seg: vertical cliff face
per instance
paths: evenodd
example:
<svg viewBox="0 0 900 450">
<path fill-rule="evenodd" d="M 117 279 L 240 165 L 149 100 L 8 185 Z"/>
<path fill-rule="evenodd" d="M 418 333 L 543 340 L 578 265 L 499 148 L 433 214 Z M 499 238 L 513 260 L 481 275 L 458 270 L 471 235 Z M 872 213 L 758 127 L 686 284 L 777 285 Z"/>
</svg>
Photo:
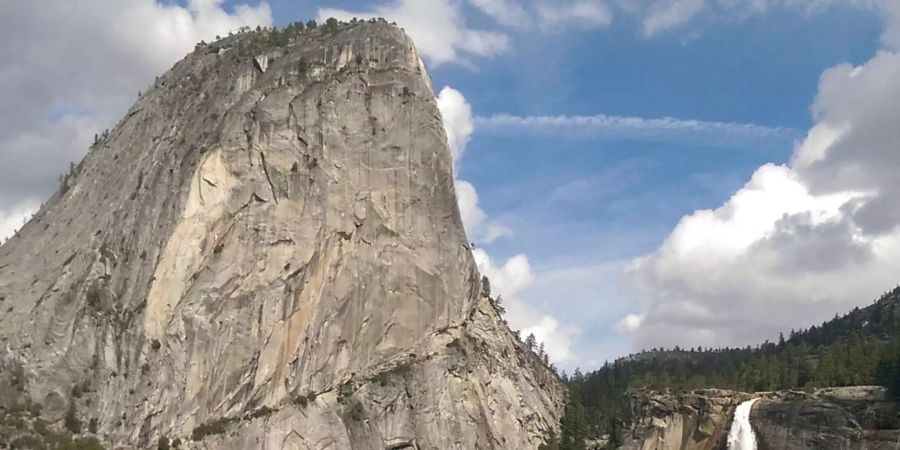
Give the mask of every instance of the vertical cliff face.
<svg viewBox="0 0 900 450">
<path fill-rule="evenodd" d="M 293 33 L 247 32 L 199 47 L 158 80 L 64 181 L 64 186 L 21 232 L 0 249 L 0 332 L 4 363 L 23 368 L 29 393 L 51 421 L 73 412 L 108 442 L 125 447 L 150 447 L 159 437 L 180 438 L 196 448 L 339 449 L 533 449 L 556 426 L 564 393 L 556 376 L 520 346 L 483 295 L 456 205 L 450 155 L 428 76 L 409 38 L 399 29 L 378 21 Z"/>
</svg>

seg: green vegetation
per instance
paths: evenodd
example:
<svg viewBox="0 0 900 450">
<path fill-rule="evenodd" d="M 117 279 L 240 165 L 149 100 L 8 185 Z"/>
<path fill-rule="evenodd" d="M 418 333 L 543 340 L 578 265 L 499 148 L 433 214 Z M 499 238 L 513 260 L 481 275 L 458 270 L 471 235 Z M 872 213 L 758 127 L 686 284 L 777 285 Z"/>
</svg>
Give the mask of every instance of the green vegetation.
<svg viewBox="0 0 900 450">
<path fill-rule="evenodd" d="M 207 436 L 225 433 L 229 425 L 239 420 L 236 418 L 220 418 L 200 425 L 192 430 L 192 441 L 199 441 Z"/>
<path fill-rule="evenodd" d="M 333 17 L 329 17 L 326 21 L 322 28 L 326 33 L 332 33 L 337 31 L 339 25 L 339 21 Z"/>
<path fill-rule="evenodd" d="M 251 412 L 249 416 L 250 419 L 255 419 L 268 416 L 277 411 L 267 406 L 263 406 Z"/>
<path fill-rule="evenodd" d="M 23 400 L 19 403 L 7 404 L 3 398 L 4 408 L 0 408 L 0 448 L 13 448 L 39 450 L 106 450 L 97 438 L 93 436 L 75 437 L 68 426 L 69 416 L 66 417 L 66 428 L 60 431 L 56 431 L 50 428 L 45 420 L 40 417 L 41 410 L 40 406 L 27 400 Z"/>
<path fill-rule="evenodd" d="M 885 386 L 892 397 L 900 402 L 900 339 L 895 338 L 892 344 L 885 349 L 876 369 L 876 378 L 877 384 Z"/>
<path fill-rule="evenodd" d="M 859 385 L 883 385 L 900 401 L 900 288 L 896 288 L 868 307 L 855 309 L 850 313 L 806 330 L 791 333 L 787 339 L 782 335 L 776 343 L 768 342 L 754 348 L 694 349 L 650 350 L 620 359 L 588 374 L 577 371 L 570 377 L 564 375 L 570 394 L 558 441 L 555 436 L 549 437 L 544 447 L 549 450 L 582 450 L 587 442 L 607 438 L 607 448 L 614 448 L 631 422 L 629 396 L 634 390 L 683 391 L 705 388 L 719 388 L 743 391 L 765 391 Z"/>
<path fill-rule="evenodd" d="M 81 420 L 78 418 L 77 411 L 74 399 L 70 403 L 64 421 L 64 425 L 67 430 L 73 434 L 77 434 L 81 432 L 82 424 Z"/>
<path fill-rule="evenodd" d="M 312 392 L 307 393 L 309 394 L 304 395 L 302 394 L 297 396 L 294 402 L 303 408 L 307 407 L 307 404 L 315 401 L 317 397 L 316 393 Z"/>
</svg>

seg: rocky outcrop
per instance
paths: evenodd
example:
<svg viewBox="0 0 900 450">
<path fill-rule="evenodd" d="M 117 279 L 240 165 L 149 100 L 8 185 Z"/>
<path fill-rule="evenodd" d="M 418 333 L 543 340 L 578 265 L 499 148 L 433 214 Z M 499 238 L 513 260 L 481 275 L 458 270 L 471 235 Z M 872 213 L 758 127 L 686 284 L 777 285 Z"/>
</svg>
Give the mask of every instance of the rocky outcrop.
<svg viewBox="0 0 900 450">
<path fill-rule="evenodd" d="M 246 32 L 196 49 L 148 89 L 117 126 L 94 146 L 59 191 L 14 238 L 0 248 L 0 336 L 4 360 L 21 368 L 28 381 L 27 392 L 51 422 L 73 415 L 113 447 L 150 448 L 161 438 L 182 440 L 183 447 L 210 449 L 534 449 L 557 425 L 564 395 L 558 378 L 515 339 L 484 295 L 457 209 L 447 141 L 428 77 L 410 39 L 397 27 L 380 22 L 348 24 L 296 33 Z"/>
<path fill-rule="evenodd" d="M 623 445 L 618 448 L 624 450 L 712 450 L 721 448 L 725 440 L 735 408 L 742 402 L 752 397 L 748 394 L 716 389 L 709 389 L 677 394 L 665 394 L 645 392 L 636 394 L 633 399 L 633 408 L 634 424 L 631 433 L 626 434 Z"/>
<path fill-rule="evenodd" d="M 751 413 L 751 423 L 756 431 L 759 450 L 803 450 L 807 449 L 830 450 L 895 450 L 900 439 L 900 405 L 886 399 L 884 389 L 876 387 L 826 388 L 813 393 L 795 392 L 768 395 L 759 402 Z"/>
<path fill-rule="evenodd" d="M 755 432 L 759 450 L 839 450 L 844 449 L 895 450 L 900 434 L 900 404 L 887 399 L 883 388 L 875 387 L 826 388 L 809 393 L 797 391 L 782 392 L 748 393 L 711 389 L 678 394 L 642 393 L 635 395 L 635 424 L 620 450 L 701 450 L 724 449 L 734 410 L 740 403 L 753 398 L 759 398 L 751 411 L 750 422 Z"/>
</svg>

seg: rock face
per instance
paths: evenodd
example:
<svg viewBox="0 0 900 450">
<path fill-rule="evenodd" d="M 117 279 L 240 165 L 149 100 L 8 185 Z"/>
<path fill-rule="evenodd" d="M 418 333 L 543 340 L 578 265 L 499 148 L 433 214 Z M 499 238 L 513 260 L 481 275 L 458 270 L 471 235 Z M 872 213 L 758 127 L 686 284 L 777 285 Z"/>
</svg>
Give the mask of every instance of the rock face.
<svg viewBox="0 0 900 450">
<path fill-rule="evenodd" d="M 895 450 L 900 434 L 900 404 L 886 399 L 884 389 L 876 387 L 852 387 L 823 389 L 809 394 L 802 392 L 748 393 L 720 390 L 702 390 L 678 395 L 646 393 L 635 396 L 636 419 L 633 431 L 620 450 L 700 450 L 725 449 L 727 435 L 732 422 L 734 410 L 741 402 L 754 398 L 760 398 L 751 411 L 750 422 L 756 434 L 759 450 Z"/>
<path fill-rule="evenodd" d="M 756 431 L 759 450 L 803 450 L 807 449 L 830 450 L 895 450 L 900 438 L 900 404 L 886 400 L 883 388 L 863 387 L 824 389 L 811 394 L 800 392 L 788 393 L 761 400 L 751 413 L 751 422 Z"/>
<path fill-rule="evenodd" d="M 746 394 L 714 389 L 709 389 L 680 394 L 641 393 L 634 397 L 634 411 L 635 423 L 631 434 L 627 435 L 620 450 L 711 450 L 723 448 L 735 408 L 742 402 L 752 397 Z"/>
<path fill-rule="evenodd" d="M 428 77 L 411 41 L 400 29 L 378 21 L 305 31 L 275 46 L 278 36 L 265 31 L 244 33 L 198 48 L 157 81 L 65 180 L 62 188 L 18 234 L 0 249 L 0 337 L 3 361 L 23 369 L 28 393 L 51 422 L 73 414 L 115 448 L 155 448 L 158 438 L 180 439 L 185 447 L 211 449 L 535 449 L 557 425 L 565 394 L 557 377 L 515 339 L 483 293 L 456 205 L 449 149 Z"/>
</svg>

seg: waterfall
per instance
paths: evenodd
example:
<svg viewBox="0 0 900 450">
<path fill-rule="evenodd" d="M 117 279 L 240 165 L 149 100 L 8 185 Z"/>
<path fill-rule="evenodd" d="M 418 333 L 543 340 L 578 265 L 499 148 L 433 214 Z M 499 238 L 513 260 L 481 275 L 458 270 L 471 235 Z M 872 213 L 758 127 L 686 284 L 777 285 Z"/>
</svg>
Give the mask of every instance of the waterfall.
<svg viewBox="0 0 900 450">
<path fill-rule="evenodd" d="M 734 415 L 732 424 L 727 439 L 727 446 L 728 450 L 757 450 L 757 445 L 756 438 L 749 419 L 751 410 L 753 405 L 758 399 L 754 399 L 741 403 L 736 409 Z"/>
</svg>

